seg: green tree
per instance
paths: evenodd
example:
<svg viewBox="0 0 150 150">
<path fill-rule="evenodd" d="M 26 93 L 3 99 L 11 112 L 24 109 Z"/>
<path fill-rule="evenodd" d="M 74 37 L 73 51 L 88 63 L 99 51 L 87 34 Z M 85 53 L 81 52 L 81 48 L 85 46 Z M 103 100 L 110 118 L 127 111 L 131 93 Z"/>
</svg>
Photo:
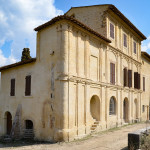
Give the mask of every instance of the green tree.
<svg viewBox="0 0 150 150">
<path fill-rule="evenodd" d="M 22 52 L 22 54 L 21 61 L 25 61 L 31 59 L 30 53 L 30 49 L 28 48 L 24 48 Z"/>
</svg>

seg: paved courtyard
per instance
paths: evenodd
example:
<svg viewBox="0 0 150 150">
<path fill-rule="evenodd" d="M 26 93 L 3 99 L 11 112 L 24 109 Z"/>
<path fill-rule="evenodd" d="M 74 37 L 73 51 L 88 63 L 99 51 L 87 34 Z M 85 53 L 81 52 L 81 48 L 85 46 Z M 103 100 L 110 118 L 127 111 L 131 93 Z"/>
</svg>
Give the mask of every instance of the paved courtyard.
<svg viewBox="0 0 150 150">
<path fill-rule="evenodd" d="M 94 134 L 90 136 L 85 139 L 80 140 L 72 142 L 66 143 L 47 144 L 33 144 L 35 145 L 22 143 L 20 144 L 8 144 L 6 145 L 0 144 L 0 149 L 5 150 L 11 149 L 16 150 L 127 150 L 127 141 L 128 133 L 131 132 L 135 131 L 142 128 L 146 128 L 146 124 L 144 123 L 138 123 L 140 124 L 136 124 L 123 127 L 114 129 L 96 134 Z M 150 125 L 150 124 L 148 125 L 149 127 Z"/>
</svg>

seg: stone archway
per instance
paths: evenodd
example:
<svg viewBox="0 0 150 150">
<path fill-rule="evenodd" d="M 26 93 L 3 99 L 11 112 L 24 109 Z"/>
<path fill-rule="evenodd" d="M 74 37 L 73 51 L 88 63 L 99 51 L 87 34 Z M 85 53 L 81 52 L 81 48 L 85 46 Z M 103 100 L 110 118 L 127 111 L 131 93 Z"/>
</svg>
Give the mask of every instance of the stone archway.
<svg viewBox="0 0 150 150">
<path fill-rule="evenodd" d="M 129 103 L 127 98 L 125 98 L 123 102 L 123 118 L 125 123 L 127 123 L 129 120 L 128 116 L 129 114 Z"/>
<path fill-rule="evenodd" d="M 134 102 L 134 119 L 137 119 L 138 117 L 138 106 L 137 99 L 135 99 Z"/>
<path fill-rule="evenodd" d="M 6 134 L 9 135 L 11 134 L 12 124 L 12 116 L 10 112 L 6 112 L 5 114 L 6 124 Z"/>
<path fill-rule="evenodd" d="M 94 95 L 94 97 L 93 95 L 90 101 L 90 110 L 92 118 L 96 120 L 96 121 L 100 121 L 100 100 L 98 96 Z"/>
</svg>

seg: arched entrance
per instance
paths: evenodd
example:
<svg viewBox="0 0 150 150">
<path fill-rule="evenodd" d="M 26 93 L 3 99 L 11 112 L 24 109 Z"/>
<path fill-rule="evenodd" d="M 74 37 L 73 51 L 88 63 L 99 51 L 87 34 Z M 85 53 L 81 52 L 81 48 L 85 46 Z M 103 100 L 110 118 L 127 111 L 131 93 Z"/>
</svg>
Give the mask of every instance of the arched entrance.
<svg viewBox="0 0 150 150">
<path fill-rule="evenodd" d="M 9 135 L 10 135 L 12 127 L 12 116 L 10 112 L 6 112 L 5 114 L 6 122 L 6 134 Z"/>
<path fill-rule="evenodd" d="M 93 95 L 90 101 L 90 111 L 93 118 L 94 119 L 96 119 L 96 121 L 100 121 L 100 101 L 98 96 L 94 95 L 94 97 Z"/>
<path fill-rule="evenodd" d="M 134 119 L 137 119 L 138 118 L 138 114 L 137 105 L 138 107 L 137 103 L 137 99 L 135 99 L 134 102 Z"/>
<path fill-rule="evenodd" d="M 123 104 L 123 116 L 124 122 L 128 122 L 128 113 L 129 103 L 127 98 L 125 98 Z"/>
</svg>

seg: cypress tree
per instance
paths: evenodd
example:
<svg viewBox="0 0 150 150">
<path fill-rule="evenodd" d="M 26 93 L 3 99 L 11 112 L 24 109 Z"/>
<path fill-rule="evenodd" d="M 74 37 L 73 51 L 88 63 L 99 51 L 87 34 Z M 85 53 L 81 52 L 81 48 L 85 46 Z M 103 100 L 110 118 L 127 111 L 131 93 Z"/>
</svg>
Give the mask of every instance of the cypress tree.
<svg viewBox="0 0 150 150">
<path fill-rule="evenodd" d="M 24 48 L 22 52 L 22 54 L 21 61 L 25 61 L 31 59 L 30 53 L 30 49 L 28 48 Z"/>
</svg>

